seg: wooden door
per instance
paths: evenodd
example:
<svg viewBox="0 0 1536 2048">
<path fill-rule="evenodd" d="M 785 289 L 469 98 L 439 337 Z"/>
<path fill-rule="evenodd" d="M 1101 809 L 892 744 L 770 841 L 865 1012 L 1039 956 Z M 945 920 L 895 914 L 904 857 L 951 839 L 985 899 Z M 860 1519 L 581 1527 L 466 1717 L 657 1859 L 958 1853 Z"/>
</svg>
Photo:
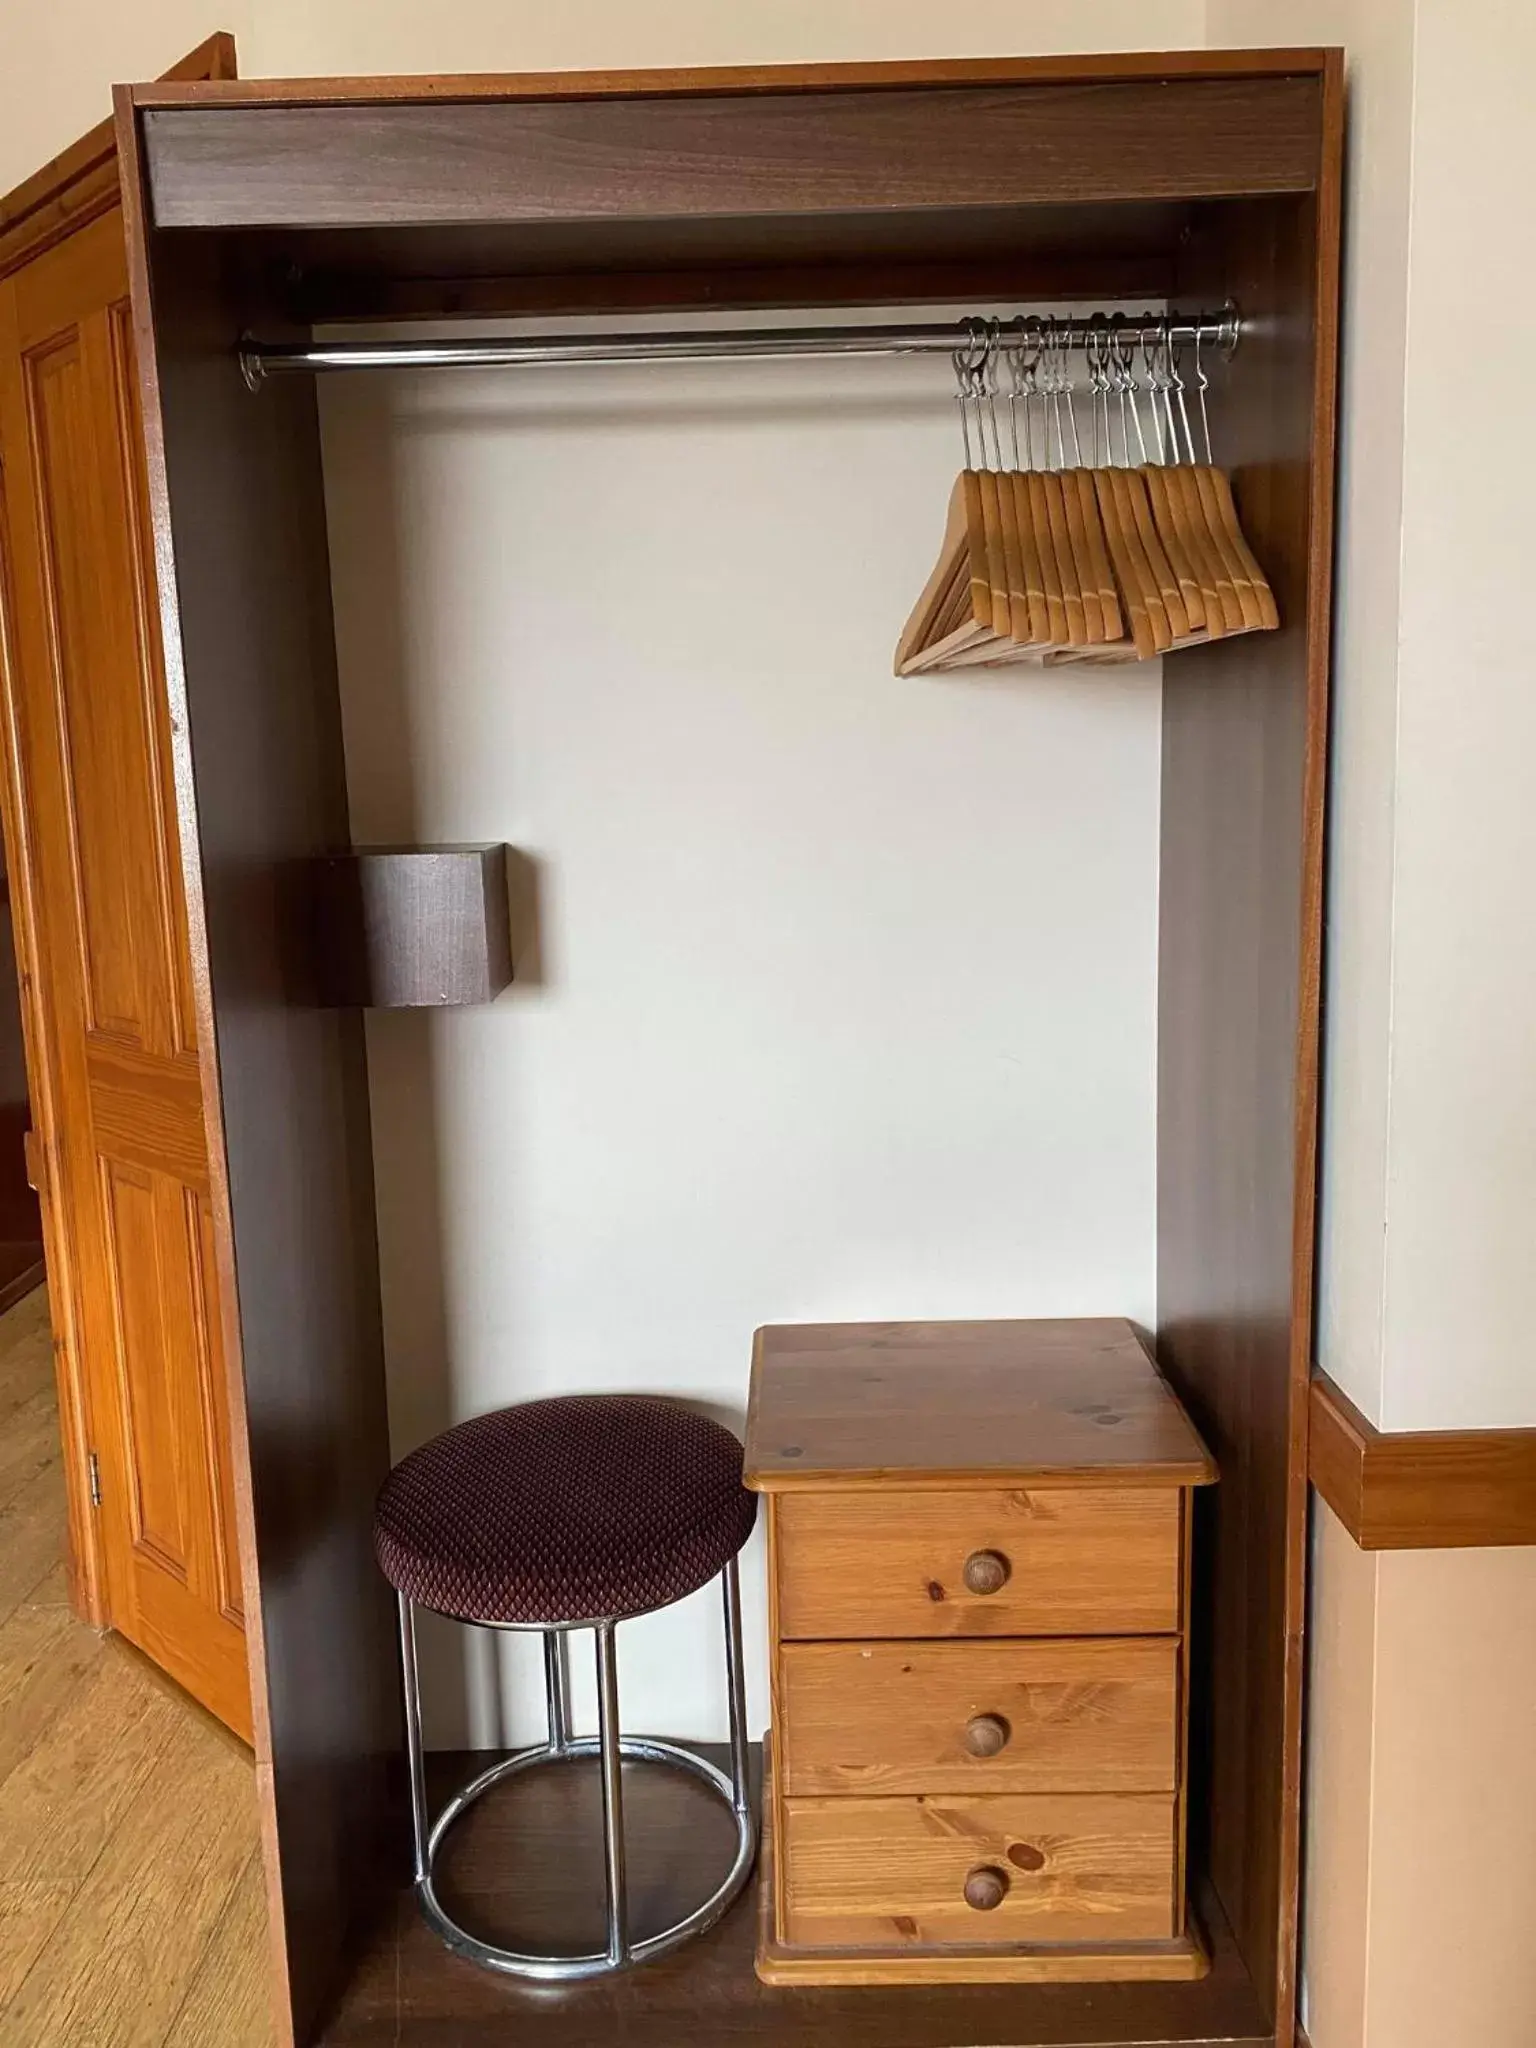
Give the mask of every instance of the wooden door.
<svg viewBox="0 0 1536 2048">
<path fill-rule="evenodd" d="M 122 216 L 115 206 L 0 280 L 0 504 L 4 525 L 5 706 L 11 753 L 9 836 L 13 871 L 25 874 L 32 941 L 27 981 L 56 1331 L 69 1352 L 100 1572 L 100 1613 L 248 1740 L 251 1720 L 201 1091 L 135 378 Z"/>
</svg>

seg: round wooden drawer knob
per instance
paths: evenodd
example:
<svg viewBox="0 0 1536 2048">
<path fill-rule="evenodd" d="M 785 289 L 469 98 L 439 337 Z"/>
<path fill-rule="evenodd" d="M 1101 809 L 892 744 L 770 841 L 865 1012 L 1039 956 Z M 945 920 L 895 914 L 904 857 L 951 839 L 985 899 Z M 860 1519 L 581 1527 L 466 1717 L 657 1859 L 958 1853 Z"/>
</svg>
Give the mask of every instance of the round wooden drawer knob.
<svg viewBox="0 0 1536 2048">
<path fill-rule="evenodd" d="M 967 1904 L 977 1911 L 993 1911 L 1001 1904 L 1009 1888 L 1009 1879 L 1006 1872 L 994 1866 L 978 1866 L 970 1871 L 965 1881 L 964 1896 Z"/>
<path fill-rule="evenodd" d="M 998 1551 L 985 1550 L 972 1553 L 966 1560 L 963 1569 L 964 1584 L 971 1593 L 979 1595 L 990 1595 L 1000 1590 L 1011 1576 L 1011 1567 L 1007 1558 Z"/>
<path fill-rule="evenodd" d="M 964 1734 L 964 1747 L 973 1757 L 984 1759 L 996 1756 L 1005 1748 L 1010 1738 L 1011 1730 L 1007 1720 L 996 1714 L 980 1714 L 968 1721 Z"/>
</svg>

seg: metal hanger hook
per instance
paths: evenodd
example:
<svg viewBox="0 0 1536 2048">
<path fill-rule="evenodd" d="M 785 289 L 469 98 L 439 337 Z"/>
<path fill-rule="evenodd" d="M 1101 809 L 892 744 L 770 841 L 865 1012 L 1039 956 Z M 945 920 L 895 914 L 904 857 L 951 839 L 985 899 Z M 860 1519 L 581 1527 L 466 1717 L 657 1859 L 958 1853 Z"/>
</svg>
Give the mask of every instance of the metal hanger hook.
<svg viewBox="0 0 1536 2048">
<path fill-rule="evenodd" d="M 1197 319 L 1194 326 L 1193 366 L 1205 453 L 1205 460 L 1208 467 L 1213 465 L 1213 458 L 1206 395 L 1210 382 L 1202 363 L 1203 323 Z"/>
<path fill-rule="evenodd" d="M 1072 372 L 1071 361 L 1074 321 L 1069 317 L 1063 324 L 1059 369 L 1067 422 L 1070 429 L 1072 445 L 1072 467 L 1082 468 L 1082 450 L 1075 407 L 1076 385 Z"/>
<path fill-rule="evenodd" d="M 1165 319 L 1149 331 L 1145 326 L 1140 334 L 1146 384 L 1150 399 L 1152 420 L 1159 464 L 1166 463 L 1166 449 L 1162 419 L 1159 407 L 1160 379 L 1160 355 L 1167 323 Z"/>
<path fill-rule="evenodd" d="M 985 360 L 988 347 L 986 329 L 982 320 L 972 317 L 965 322 L 967 342 L 953 353 L 952 360 L 957 386 L 957 402 L 959 410 L 966 467 L 968 471 L 977 467 L 972 454 L 969 414 L 966 407 L 977 398 L 976 379 Z"/>
<path fill-rule="evenodd" d="M 1042 412 L 1044 467 L 1048 470 L 1059 467 L 1060 415 L 1056 367 L 1057 349 L 1057 321 L 1054 314 L 1044 315 L 1044 341 L 1040 377 Z M 1053 458 L 1051 439 L 1053 423 L 1057 434 L 1058 454 Z"/>
<path fill-rule="evenodd" d="M 998 385 L 998 369 L 1001 352 L 1001 323 L 996 317 L 987 319 L 985 334 L 985 354 L 979 375 L 981 388 L 991 420 L 995 461 L 991 466 L 1000 471 L 1003 467 L 999 417 L 997 405 Z M 982 439 L 985 452 L 985 435 L 983 431 Z"/>
<path fill-rule="evenodd" d="M 1090 412 L 1095 467 L 1106 466 L 1112 459 L 1110 440 L 1110 388 L 1108 334 L 1108 324 L 1104 313 L 1095 312 L 1088 322 L 1084 344 L 1085 363 L 1090 386 Z"/>
<path fill-rule="evenodd" d="M 1039 399 L 1042 410 L 1042 451 L 1044 459 L 1039 467 L 1048 467 L 1048 424 L 1044 416 L 1045 395 L 1042 388 L 1041 371 L 1045 347 L 1045 328 L 1040 316 L 1031 313 L 1024 321 L 1026 344 L 1023 378 L 1028 466 L 1032 471 L 1037 467 L 1034 451 L 1034 426 L 1035 401 Z"/>
<path fill-rule="evenodd" d="M 1190 423 L 1186 399 L 1186 385 L 1179 366 L 1181 350 L 1178 340 L 1170 327 L 1168 354 L 1169 370 L 1173 392 L 1177 400 L 1179 418 L 1190 463 L 1195 464 L 1198 459 Z"/>
<path fill-rule="evenodd" d="M 1128 402 L 1130 422 L 1135 426 L 1141 466 L 1149 460 L 1138 401 L 1140 386 L 1135 374 L 1135 344 L 1129 339 L 1124 316 L 1118 313 L 1112 318 L 1111 329 L 1124 402 Z M 1131 466 L 1128 441 L 1126 445 L 1127 466 Z M 1123 430 L 1125 415 L 1122 411 Z"/>
<path fill-rule="evenodd" d="M 1010 323 L 1009 337 L 1002 345 L 1002 357 L 1007 367 L 1008 378 L 1007 393 L 1013 466 L 1015 472 L 1022 469 L 1018 424 L 1018 402 L 1024 391 L 1022 364 L 1025 346 L 1024 320 L 1022 315 L 1015 315 Z M 1028 426 L 1026 413 L 1026 436 Z"/>
</svg>

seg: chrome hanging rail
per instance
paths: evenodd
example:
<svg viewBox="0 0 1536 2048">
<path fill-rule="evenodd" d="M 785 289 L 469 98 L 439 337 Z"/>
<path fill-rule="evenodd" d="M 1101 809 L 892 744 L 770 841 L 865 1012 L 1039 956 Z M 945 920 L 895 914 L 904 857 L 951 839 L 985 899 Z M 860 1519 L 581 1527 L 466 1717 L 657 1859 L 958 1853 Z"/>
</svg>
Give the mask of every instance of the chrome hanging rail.
<svg viewBox="0 0 1536 2048">
<path fill-rule="evenodd" d="M 244 378 L 253 391 L 274 374 L 369 369 L 494 368 L 728 360 L 770 360 L 953 353 L 972 344 L 980 321 L 928 324 L 696 329 L 622 333 L 540 334 L 449 340 L 268 343 L 247 337 L 238 354 Z M 1115 315 L 1108 322 L 1134 347 L 1149 337 L 1164 336 L 1176 345 L 1196 343 L 1230 356 L 1242 332 L 1238 310 L 1230 304 L 1217 312 Z M 1056 322 L 1057 346 L 1081 350 L 1089 338 L 1089 321 Z"/>
</svg>

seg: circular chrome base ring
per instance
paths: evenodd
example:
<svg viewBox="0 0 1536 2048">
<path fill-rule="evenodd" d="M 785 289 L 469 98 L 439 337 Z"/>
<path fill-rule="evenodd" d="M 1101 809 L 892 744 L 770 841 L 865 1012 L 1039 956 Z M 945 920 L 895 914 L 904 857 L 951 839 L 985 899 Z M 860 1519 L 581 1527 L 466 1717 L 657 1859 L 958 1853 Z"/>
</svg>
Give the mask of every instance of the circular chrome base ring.
<svg viewBox="0 0 1536 2048">
<path fill-rule="evenodd" d="M 756 1860 L 757 1826 L 752 1808 L 736 1809 L 731 1780 L 711 1762 L 682 1747 L 657 1739 L 623 1736 L 618 1744 L 622 1760 L 660 1764 L 685 1770 L 706 1784 L 735 1815 L 738 1845 L 731 1868 L 715 1892 L 683 1920 L 630 1946 L 623 1961 L 615 1962 L 607 1952 L 565 1957 L 522 1953 L 493 1946 L 470 1934 L 448 1915 L 436 1896 L 433 1879 L 439 1848 L 450 1829 L 476 1801 L 500 1782 L 533 1768 L 601 1757 L 597 1737 L 578 1737 L 558 1749 L 547 1744 L 521 1752 L 490 1767 L 449 1800 L 431 1830 L 427 1852 L 427 1871 L 414 1885 L 421 1914 L 451 1950 L 473 1962 L 506 1975 L 553 1983 L 590 1979 L 660 1957 L 718 1922 L 741 1890 Z"/>
</svg>

